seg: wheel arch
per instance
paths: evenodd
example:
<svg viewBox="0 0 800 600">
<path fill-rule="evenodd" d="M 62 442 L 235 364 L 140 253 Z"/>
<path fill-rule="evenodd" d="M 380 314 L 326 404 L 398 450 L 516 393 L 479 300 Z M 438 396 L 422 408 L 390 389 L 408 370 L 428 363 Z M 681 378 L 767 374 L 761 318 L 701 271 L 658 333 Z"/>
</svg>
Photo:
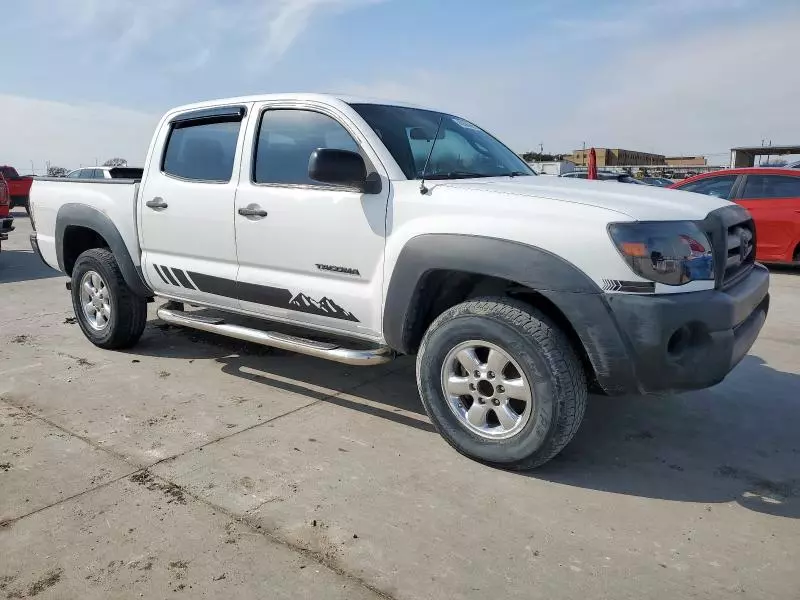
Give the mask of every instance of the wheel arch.
<svg viewBox="0 0 800 600">
<path fill-rule="evenodd" d="M 55 246 L 59 269 L 70 276 L 76 260 L 81 253 L 91 248 L 106 247 L 112 252 L 119 266 L 126 283 L 135 294 L 148 297 L 154 295 L 143 279 L 141 273 L 134 263 L 120 233 L 112 221 L 103 213 L 89 206 L 73 203 L 63 204 L 56 217 L 55 238 Z"/>
<path fill-rule="evenodd" d="M 606 304 L 602 290 L 582 271 L 567 261 L 543 249 L 516 242 L 486 237 L 456 234 L 425 234 L 411 239 L 400 253 L 388 284 L 383 316 L 384 336 L 389 346 L 402 353 L 415 354 L 426 328 L 439 314 L 456 304 L 478 296 L 506 296 L 519 299 L 543 312 L 563 330 L 581 358 L 589 381 L 596 381 L 601 389 L 609 393 L 626 392 L 636 388 L 636 379 L 628 360 L 628 348 Z"/>
</svg>

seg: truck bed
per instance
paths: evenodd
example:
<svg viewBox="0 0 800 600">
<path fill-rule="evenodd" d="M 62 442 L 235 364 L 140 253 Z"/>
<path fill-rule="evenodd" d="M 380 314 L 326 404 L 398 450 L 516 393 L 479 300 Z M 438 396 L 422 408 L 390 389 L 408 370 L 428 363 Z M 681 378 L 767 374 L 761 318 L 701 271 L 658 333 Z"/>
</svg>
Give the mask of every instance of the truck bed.
<svg viewBox="0 0 800 600">
<path fill-rule="evenodd" d="M 80 205 L 94 209 L 109 218 L 116 226 L 134 263 L 139 266 L 139 246 L 137 228 L 136 200 L 139 187 L 139 180 L 127 179 L 116 179 L 100 180 L 36 177 L 31 187 L 30 200 L 39 248 L 46 263 L 53 268 L 61 270 L 56 250 L 58 211 L 71 204 Z"/>
</svg>

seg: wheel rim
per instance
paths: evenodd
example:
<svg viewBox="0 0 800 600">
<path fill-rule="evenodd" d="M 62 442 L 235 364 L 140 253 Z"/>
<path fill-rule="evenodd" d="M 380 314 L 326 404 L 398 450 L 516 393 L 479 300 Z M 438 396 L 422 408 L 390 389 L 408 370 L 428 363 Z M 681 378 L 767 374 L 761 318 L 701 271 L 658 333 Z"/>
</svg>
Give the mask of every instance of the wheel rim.
<svg viewBox="0 0 800 600">
<path fill-rule="evenodd" d="M 490 342 L 472 340 L 459 344 L 448 353 L 442 366 L 442 387 L 450 409 L 464 426 L 481 437 L 489 439 L 507 439 L 520 432 L 530 420 L 534 401 L 531 385 L 518 364 L 507 352 Z"/>
<path fill-rule="evenodd" d="M 80 283 L 80 296 L 81 304 L 84 316 L 89 326 L 98 331 L 105 329 L 110 321 L 112 308 L 110 298 L 110 294 L 106 283 L 100 275 L 94 271 L 88 271 L 82 277 Z"/>
</svg>

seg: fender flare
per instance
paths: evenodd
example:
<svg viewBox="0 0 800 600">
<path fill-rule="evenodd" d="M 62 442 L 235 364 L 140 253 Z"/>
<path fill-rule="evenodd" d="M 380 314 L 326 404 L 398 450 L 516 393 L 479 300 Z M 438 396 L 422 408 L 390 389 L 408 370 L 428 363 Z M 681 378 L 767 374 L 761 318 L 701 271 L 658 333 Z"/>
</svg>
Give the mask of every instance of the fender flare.
<svg viewBox="0 0 800 600">
<path fill-rule="evenodd" d="M 607 304 L 604 293 L 583 271 L 557 255 L 540 248 L 516 242 L 481 236 L 457 234 L 423 234 L 408 241 L 398 257 L 388 286 L 383 315 L 384 338 L 389 346 L 402 353 L 413 353 L 414 325 L 418 310 L 426 304 L 420 301 L 425 275 L 433 270 L 450 270 L 500 278 L 517 283 L 543 295 L 559 309 L 578 335 L 601 386 L 609 393 L 637 390 L 636 379 L 629 360 L 629 348 Z"/>
<path fill-rule="evenodd" d="M 64 237 L 66 229 L 71 226 L 84 227 L 94 231 L 107 242 L 119 266 L 125 281 L 135 294 L 146 297 L 152 296 L 153 292 L 144 281 L 140 269 L 134 264 L 122 237 L 115 225 L 106 215 L 94 208 L 82 204 L 68 203 L 61 206 L 56 217 L 55 242 L 58 264 L 60 270 L 66 274 L 64 259 Z"/>
</svg>

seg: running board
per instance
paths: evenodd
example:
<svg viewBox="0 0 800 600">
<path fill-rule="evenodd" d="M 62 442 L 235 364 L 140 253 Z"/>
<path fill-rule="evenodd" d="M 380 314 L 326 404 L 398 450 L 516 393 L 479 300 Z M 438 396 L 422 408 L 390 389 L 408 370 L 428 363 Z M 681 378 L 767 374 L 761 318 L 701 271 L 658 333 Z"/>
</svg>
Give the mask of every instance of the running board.
<svg viewBox="0 0 800 600">
<path fill-rule="evenodd" d="M 191 314 L 165 306 L 158 309 L 157 314 L 159 318 L 170 324 L 188 327 L 250 342 L 345 364 L 361 366 L 369 366 L 390 362 L 394 357 L 393 351 L 387 347 L 379 347 L 371 349 L 348 349 L 335 344 L 307 339 L 276 332 L 270 332 L 228 323 L 220 318 L 212 318 Z"/>
</svg>

